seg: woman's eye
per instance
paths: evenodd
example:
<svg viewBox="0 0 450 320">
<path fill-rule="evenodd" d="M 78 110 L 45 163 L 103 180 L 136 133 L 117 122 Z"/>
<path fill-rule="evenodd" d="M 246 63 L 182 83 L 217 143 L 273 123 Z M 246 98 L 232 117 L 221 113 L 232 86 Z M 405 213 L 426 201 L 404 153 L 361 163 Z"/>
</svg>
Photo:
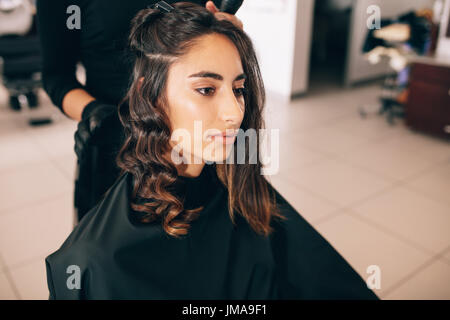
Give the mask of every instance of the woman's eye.
<svg viewBox="0 0 450 320">
<path fill-rule="evenodd" d="M 242 96 L 245 95 L 246 91 L 246 88 L 244 87 L 240 88 L 233 89 L 235 90 L 235 94 L 238 96 Z"/>
<path fill-rule="evenodd" d="M 212 95 L 210 94 L 212 90 L 213 92 L 214 90 L 214 88 L 210 87 L 208 87 L 204 88 L 196 89 L 196 91 L 197 91 L 203 95 L 207 95 L 205 96 Z M 201 92 L 201 90 L 204 90 L 205 93 Z"/>
<path fill-rule="evenodd" d="M 205 96 L 209 96 L 213 94 L 215 90 L 214 88 L 210 87 L 204 87 L 206 88 L 200 88 L 195 90 L 199 92 L 199 93 Z M 237 88 L 233 89 L 234 92 L 236 96 L 242 96 L 246 94 L 246 92 L 247 92 L 245 87 L 241 87 L 243 88 Z"/>
</svg>

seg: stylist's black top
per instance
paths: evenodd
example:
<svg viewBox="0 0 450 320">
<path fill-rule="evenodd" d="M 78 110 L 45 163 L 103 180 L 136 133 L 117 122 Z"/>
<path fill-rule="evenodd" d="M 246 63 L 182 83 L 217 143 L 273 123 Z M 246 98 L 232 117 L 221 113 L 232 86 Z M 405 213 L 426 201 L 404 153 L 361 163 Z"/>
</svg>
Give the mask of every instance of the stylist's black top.
<svg viewBox="0 0 450 320">
<path fill-rule="evenodd" d="M 131 63 L 126 53 L 127 38 L 132 18 L 142 9 L 158 1 L 152 0 L 37 0 L 37 13 L 38 29 L 40 34 L 43 58 L 43 70 L 42 75 L 44 88 L 54 104 L 62 110 L 62 100 L 67 92 L 76 88 L 83 88 L 97 99 L 107 103 L 117 105 L 126 93 L 131 72 Z M 81 19 L 80 29 L 67 29 L 67 19 L 75 13 L 67 8 L 72 5 L 80 7 Z M 76 79 L 75 68 L 78 60 L 84 65 L 86 72 L 86 82 L 85 87 Z M 207 0 L 192 0 L 188 1 L 204 6 Z M 179 1 L 166 1 L 170 3 Z"/>
<path fill-rule="evenodd" d="M 192 222 L 187 236 L 177 239 L 167 235 L 159 222 L 144 224 L 138 221 L 139 214 L 130 208 L 130 197 L 134 178 L 127 173 L 121 176 L 109 190 L 104 199 L 89 211 L 59 249 L 46 258 L 47 278 L 51 299 L 377 299 L 376 295 L 369 289 L 364 281 L 333 247 L 294 209 L 277 192 L 277 202 L 281 212 L 288 220 L 272 220 L 275 231 L 268 237 L 256 234 L 242 216 L 236 214 L 236 227 L 232 224 L 228 211 L 226 190 L 217 178 L 214 165 L 206 165 L 198 178 L 179 177 L 179 183 L 174 192 L 185 199 L 185 208 L 205 207 L 197 219 Z"/>
</svg>

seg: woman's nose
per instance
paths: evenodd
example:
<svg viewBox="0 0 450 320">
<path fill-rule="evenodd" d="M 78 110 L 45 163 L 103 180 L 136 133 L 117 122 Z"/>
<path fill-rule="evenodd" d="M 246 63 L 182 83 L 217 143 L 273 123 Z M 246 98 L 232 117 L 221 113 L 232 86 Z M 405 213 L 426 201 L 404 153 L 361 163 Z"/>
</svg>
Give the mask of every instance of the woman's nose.
<svg viewBox="0 0 450 320">
<path fill-rule="evenodd" d="M 221 100 L 219 111 L 219 116 L 221 120 L 228 123 L 237 124 L 242 120 L 243 116 L 243 102 L 240 102 L 234 93 L 233 89 L 229 89 L 224 95 Z"/>
</svg>

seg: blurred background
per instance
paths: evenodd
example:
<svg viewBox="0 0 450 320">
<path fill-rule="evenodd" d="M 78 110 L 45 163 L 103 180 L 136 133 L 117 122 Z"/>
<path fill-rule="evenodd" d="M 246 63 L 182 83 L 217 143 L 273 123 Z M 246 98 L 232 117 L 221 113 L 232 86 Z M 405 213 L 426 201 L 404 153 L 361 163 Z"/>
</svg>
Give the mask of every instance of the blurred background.
<svg viewBox="0 0 450 320">
<path fill-rule="evenodd" d="M 237 14 L 255 45 L 266 88 L 267 98 L 265 118 L 267 127 L 280 130 L 280 171 L 268 178 L 286 198 L 347 260 L 365 280 L 370 276 L 369 265 L 380 267 L 380 287 L 372 289 L 381 299 L 450 299 L 450 53 L 449 0 L 246 0 Z M 0 299 L 48 299 L 44 258 L 61 245 L 74 226 L 73 191 L 76 162 L 73 136 L 78 123 L 61 114 L 42 89 L 39 39 L 36 29 L 34 0 L 0 0 Z M 76 74 L 83 84 L 84 71 L 81 63 Z"/>
</svg>

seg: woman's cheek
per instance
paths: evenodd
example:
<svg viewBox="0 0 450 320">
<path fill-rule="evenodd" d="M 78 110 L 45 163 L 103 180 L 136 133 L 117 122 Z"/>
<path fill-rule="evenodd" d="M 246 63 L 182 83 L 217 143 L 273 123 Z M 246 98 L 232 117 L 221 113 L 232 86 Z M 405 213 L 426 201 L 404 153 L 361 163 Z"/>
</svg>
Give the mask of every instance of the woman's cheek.
<svg viewBox="0 0 450 320">
<path fill-rule="evenodd" d="M 191 118 L 191 119 L 201 121 L 205 125 L 209 123 L 215 119 L 217 115 L 216 114 L 215 109 L 211 102 L 208 102 L 210 103 L 203 101 L 190 105 L 189 110 L 188 108 L 189 115 L 185 115 Z"/>
</svg>

